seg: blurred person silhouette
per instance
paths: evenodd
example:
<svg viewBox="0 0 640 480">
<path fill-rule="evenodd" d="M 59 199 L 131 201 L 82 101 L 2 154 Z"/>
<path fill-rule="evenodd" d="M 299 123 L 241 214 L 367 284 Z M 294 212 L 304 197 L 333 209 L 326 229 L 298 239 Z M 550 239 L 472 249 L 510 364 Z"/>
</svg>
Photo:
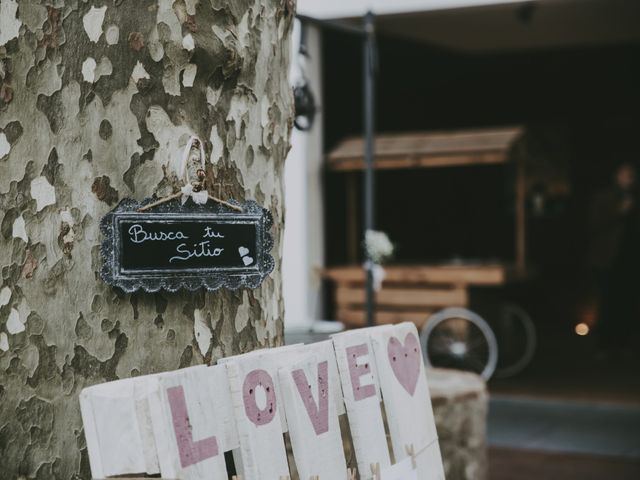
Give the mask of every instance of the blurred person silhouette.
<svg viewBox="0 0 640 480">
<path fill-rule="evenodd" d="M 590 229 L 589 264 L 595 275 L 600 297 L 597 325 L 600 347 L 604 353 L 624 352 L 627 348 L 632 352 L 633 335 L 639 322 L 639 313 L 640 281 L 638 276 L 640 269 L 640 211 L 637 192 L 637 169 L 632 162 L 624 162 L 616 168 L 611 185 L 597 194 L 591 207 L 589 223 Z"/>
</svg>

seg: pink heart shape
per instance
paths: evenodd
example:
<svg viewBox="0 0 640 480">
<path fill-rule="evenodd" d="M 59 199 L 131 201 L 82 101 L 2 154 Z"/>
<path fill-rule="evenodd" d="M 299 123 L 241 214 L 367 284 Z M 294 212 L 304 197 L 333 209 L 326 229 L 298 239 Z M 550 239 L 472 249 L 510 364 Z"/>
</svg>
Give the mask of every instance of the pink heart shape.
<svg viewBox="0 0 640 480">
<path fill-rule="evenodd" d="M 420 372 L 421 362 L 422 360 L 418 341 L 416 337 L 413 333 L 408 333 L 405 338 L 404 346 L 396 337 L 391 337 L 388 342 L 388 355 L 390 364 L 395 375 L 399 382 L 410 395 L 414 395 Z"/>
</svg>

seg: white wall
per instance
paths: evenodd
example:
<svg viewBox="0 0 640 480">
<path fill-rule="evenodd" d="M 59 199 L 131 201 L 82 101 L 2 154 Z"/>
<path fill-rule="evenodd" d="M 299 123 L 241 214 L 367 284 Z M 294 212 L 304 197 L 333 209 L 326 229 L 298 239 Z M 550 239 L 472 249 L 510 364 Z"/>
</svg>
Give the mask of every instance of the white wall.
<svg viewBox="0 0 640 480">
<path fill-rule="evenodd" d="M 324 265 L 324 230 L 323 221 L 322 174 L 323 149 L 322 114 L 321 109 L 316 115 L 313 127 L 309 132 L 301 132 L 294 129 L 291 142 L 292 146 L 286 161 L 284 177 L 285 187 L 285 219 L 283 265 L 283 283 L 285 307 L 285 330 L 309 329 L 313 320 L 322 318 L 322 301 L 321 282 L 317 271 Z M 307 35 L 307 47 L 310 56 L 304 59 L 305 72 L 318 106 L 322 106 L 321 63 L 321 33 L 316 27 L 308 26 Z M 299 24 L 297 21 L 293 34 L 292 71 L 292 82 L 299 76 L 298 64 Z"/>
<path fill-rule="evenodd" d="M 371 10 L 377 15 L 395 14 L 416 12 L 420 12 L 476 6 L 512 3 L 524 3 L 526 0 L 298 0 L 297 9 L 298 13 L 320 19 L 357 17 L 364 15 L 367 11 Z"/>
</svg>

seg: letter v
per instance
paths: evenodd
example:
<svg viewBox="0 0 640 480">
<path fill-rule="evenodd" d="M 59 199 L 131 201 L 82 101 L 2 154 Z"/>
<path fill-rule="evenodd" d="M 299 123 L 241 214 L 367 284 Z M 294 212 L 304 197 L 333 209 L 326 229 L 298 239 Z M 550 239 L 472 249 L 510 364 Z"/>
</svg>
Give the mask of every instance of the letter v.
<svg viewBox="0 0 640 480">
<path fill-rule="evenodd" d="M 301 369 L 293 371 L 292 375 L 303 403 L 309 416 L 316 434 L 319 435 L 328 431 L 328 404 L 329 400 L 328 383 L 328 362 L 324 361 L 318 364 L 318 402 L 316 403 L 313 397 L 311 387 L 306 378 L 305 372 Z"/>
<path fill-rule="evenodd" d="M 219 451 L 217 440 L 215 436 L 208 437 L 201 440 L 195 441 L 193 439 L 191 423 L 188 414 L 184 390 L 182 386 L 167 388 L 167 394 L 172 416 L 174 431 L 176 438 L 180 459 L 181 465 L 184 468 L 210 458 L 218 455 Z"/>
</svg>

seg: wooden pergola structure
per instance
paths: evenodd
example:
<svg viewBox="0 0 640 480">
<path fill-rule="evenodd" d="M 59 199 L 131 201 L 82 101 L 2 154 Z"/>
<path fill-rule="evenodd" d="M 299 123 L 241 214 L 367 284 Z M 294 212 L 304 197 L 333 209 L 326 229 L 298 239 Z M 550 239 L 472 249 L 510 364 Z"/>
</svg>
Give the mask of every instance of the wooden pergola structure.
<svg viewBox="0 0 640 480">
<path fill-rule="evenodd" d="M 516 161 L 515 192 L 515 260 L 508 263 L 445 265 L 423 265 L 385 266 L 385 278 L 382 289 L 376 294 L 376 323 L 396 323 L 402 321 L 412 321 L 421 328 L 432 311 L 449 306 L 467 306 L 469 301 L 468 288 L 475 285 L 500 286 L 525 275 L 526 270 L 525 213 L 526 186 L 523 155 L 513 155 L 513 144 L 524 133 L 521 127 L 492 129 L 378 135 L 375 140 L 375 153 L 374 169 L 381 170 L 464 167 L 474 165 L 493 165 Z M 357 265 L 359 242 L 357 224 L 359 200 L 356 193 L 356 175 L 367 166 L 363 156 L 364 142 L 363 138 L 348 138 L 328 154 L 328 170 L 347 173 L 347 240 L 351 265 L 324 269 L 324 277 L 335 283 L 336 318 L 349 326 L 362 326 L 366 324 L 365 293 L 366 275 L 364 269 Z"/>
</svg>

